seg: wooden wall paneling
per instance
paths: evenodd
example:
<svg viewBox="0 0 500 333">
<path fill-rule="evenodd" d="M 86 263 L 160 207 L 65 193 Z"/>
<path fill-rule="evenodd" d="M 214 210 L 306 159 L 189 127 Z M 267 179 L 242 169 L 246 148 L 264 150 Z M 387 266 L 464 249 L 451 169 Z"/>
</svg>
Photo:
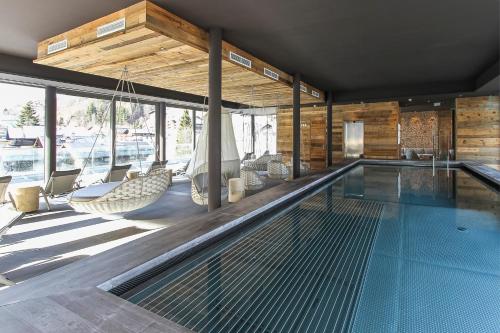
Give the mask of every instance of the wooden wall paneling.
<svg viewBox="0 0 500 333">
<path fill-rule="evenodd" d="M 448 156 L 448 150 L 453 149 L 453 127 L 452 114 L 451 110 L 439 110 L 438 113 L 438 155 L 441 160 L 446 160 Z M 450 155 L 450 159 L 454 158 Z"/>
<path fill-rule="evenodd" d="M 38 57 L 36 63 L 113 78 L 120 78 L 123 67 L 127 66 L 132 81 L 144 84 L 203 96 L 207 94 L 208 70 L 208 32 L 148 1 L 142 1 L 139 3 L 38 43 Z M 259 106 L 292 105 L 292 76 L 240 49 L 224 41 L 222 54 L 223 62 L 223 85 L 222 98 L 228 101 Z M 325 102 L 323 92 L 303 82 L 306 92 L 301 93 L 302 104 Z M 126 29 L 98 38 L 96 32 L 98 27 L 115 21 L 125 17 Z M 48 45 L 65 39 L 68 41 L 68 48 L 52 54 L 47 54 Z M 250 60 L 252 64 L 250 69 L 229 59 L 231 51 Z M 271 79 L 263 73 L 266 68 L 278 74 L 278 80 Z M 318 96 L 312 96 L 314 91 Z"/>
<path fill-rule="evenodd" d="M 326 106 L 315 107 L 303 107 L 301 110 L 301 160 L 309 164 L 311 170 L 320 170 L 326 168 Z M 286 163 L 291 162 L 292 150 L 292 110 L 289 108 L 281 108 L 277 114 L 277 152 L 283 154 L 283 158 Z"/>
<path fill-rule="evenodd" d="M 480 97 L 460 98 L 456 99 L 455 123 L 456 129 L 456 158 L 459 160 L 469 160 L 482 161 L 487 163 L 500 164 L 500 96 L 486 96 Z"/>
<path fill-rule="evenodd" d="M 300 147 L 300 157 L 301 161 L 310 161 L 311 159 L 311 119 L 307 119 L 310 118 L 308 117 L 305 119 L 301 119 L 301 127 L 300 125 L 301 132 L 300 136 L 301 134 L 300 140 L 301 138 Z"/>
<path fill-rule="evenodd" d="M 344 121 L 363 121 L 364 125 L 364 157 L 370 159 L 400 159 L 400 148 L 397 140 L 398 136 L 398 127 L 400 110 L 398 102 L 383 102 L 381 103 L 373 103 L 342 105 L 334 105 L 333 110 L 333 138 L 334 160 L 342 160 L 344 157 L 344 143 L 343 145 L 344 125 Z"/>
</svg>

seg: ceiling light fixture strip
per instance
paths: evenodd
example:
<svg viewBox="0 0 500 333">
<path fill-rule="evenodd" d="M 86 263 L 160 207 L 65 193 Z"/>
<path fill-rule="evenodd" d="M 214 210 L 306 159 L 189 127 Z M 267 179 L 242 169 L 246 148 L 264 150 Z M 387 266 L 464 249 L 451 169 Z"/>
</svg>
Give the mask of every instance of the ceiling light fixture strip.
<svg viewBox="0 0 500 333">
<path fill-rule="evenodd" d="M 68 43 L 67 39 L 65 39 L 54 43 L 48 44 L 47 49 L 47 54 L 52 54 L 63 50 L 68 48 Z"/>
<path fill-rule="evenodd" d="M 243 66 L 251 69 L 252 67 L 252 62 L 251 60 L 240 55 L 230 50 L 229 55 L 230 60 Z"/>
<path fill-rule="evenodd" d="M 106 24 L 99 26 L 96 31 L 97 37 L 98 38 L 120 31 L 125 30 L 126 26 L 126 21 L 125 17 L 120 19 L 116 20 Z"/>
<path fill-rule="evenodd" d="M 274 80 L 279 81 L 279 74 L 265 67 L 264 68 L 264 75 Z"/>
</svg>

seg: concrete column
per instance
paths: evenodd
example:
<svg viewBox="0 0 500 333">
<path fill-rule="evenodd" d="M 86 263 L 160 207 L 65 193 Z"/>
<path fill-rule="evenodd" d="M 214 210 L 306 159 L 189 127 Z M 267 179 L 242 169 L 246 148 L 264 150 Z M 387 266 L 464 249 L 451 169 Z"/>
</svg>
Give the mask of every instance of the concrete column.
<svg viewBox="0 0 500 333">
<path fill-rule="evenodd" d="M 116 100 L 113 98 L 110 103 L 110 121 L 111 143 L 111 165 L 115 167 L 116 161 L 116 130 Z"/>
<path fill-rule="evenodd" d="M 161 114 L 161 108 L 160 103 L 156 103 L 155 106 L 155 161 L 159 161 L 160 159 L 161 133 L 161 117 L 160 112 Z"/>
<path fill-rule="evenodd" d="M 156 135 L 156 142 L 158 151 L 157 156 L 159 155 L 159 161 L 166 161 L 166 102 L 161 102 L 157 104 L 155 111 L 156 113 L 155 127 Z"/>
<path fill-rule="evenodd" d="M 251 115 L 251 150 L 252 154 L 255 154 L 255 115 Z"/>
<path fill-rule="evenodd" d="M 332 91 L 328 91 L 327 96 L 327 122 L 326 126 L 327 126 L 326 134 L 327 138 L 326 142 L 327 158 L 327 165 L 328 167 L 332 166 L 333 162 L 333 140 L 332 136 L 333 116 L 333 95 Z"/>
<path fill-rule="evenodd" d="M 293 105 L 292 128 L 292 139 L 293 143 L 292 156 L 292 175 L 294 179 L 299 178 L 300 176 L 300 118 L 300 85 L 301 77 L 299 73 L 296 73 L 293 78 Z"/>
<path fill-rule="evenodd" d="M 44 150 L 44 167 L 45 165 L 44 171 L 45 181 L 48 181 L 52 173 L 52 172 L 56 170 L 56 149 L 57 113 L 57 95 L 55 87 L 49 86 L 45 88 L 45 127 Z"/>
<path fill-rule="evenodd" d="M 192 112 L 192 139 L 193 137 L 192 150 L 194 151 L 196 147 L 196 138 L 197 140 L 196 133 L 196 110 L 193 109 Z"/>
<path fill-rule="evenodd" d="M 211 28 L 209 32 L 209 90 L 208 113 L 208 205 L 208 210 L 211 211 L 221 207 L 221 95 L 222 65 L 222 32 L 220 28 Z"/>
</svg>

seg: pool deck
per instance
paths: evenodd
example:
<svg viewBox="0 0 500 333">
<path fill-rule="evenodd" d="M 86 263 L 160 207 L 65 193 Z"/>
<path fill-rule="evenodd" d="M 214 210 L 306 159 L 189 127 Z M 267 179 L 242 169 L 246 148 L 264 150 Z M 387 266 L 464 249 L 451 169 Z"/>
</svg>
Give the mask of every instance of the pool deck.
<svg viewBox="0 0 500 333">
<path fill-rule="evenodd" d="M 95 214 L 81 213 L 76 212 L 69 206 L 64 198 L 51 199 L 52 211 L 47 211 L 43 199 L 41 199 L 39 212 L 27 214 L 10 229 L 7 235 L 3 236 L 0 246 L 0 272 L 12 281 L 19 283 L 90 256 L 100 253 L 162 229 L 180 223 L 187 218 L 204 215 L 208 208 L 194 204 L 190 197 L 191 183 L 188 179 L 177 178 L 169 189 L 157 202 L 142 209 L 119 216 L 100 216 Z M 247 195 L 252 195 L 268 188 L 281 184 L 282 180 L 267 179 L 265 188 L 255 191 L 247 191 Z M 13 213 L 10 205 L 0 206 L 0 217 Z M 6 287 L 0 286 L 0 291 Z"/>
<path fill-rule="evenodd" d="M 355 162 L 279 185 L 251 196 L 236 204 L 228 205 L 212 212 L 189 218 L 182 222 L 98 254 L 78 261 L 34 278 L 0 292 L 0 316 L 3 332 L 162 332 L 189 332 L 189 330 L 102 290 L 107 289 L 185 250 L 192 249 L 211 238 L 223 236 L 230 229 L 239 224 L 257 217 L 272 207 L 276 207 L 304 195 L 304 190 L 311 190 L 320 183 L 328 181 L 340 173 L 361 163 L 372 164 L 377 161 L 355 161 Z M 399 165 L 418 165 L 420 164 L 400 161 Z M 500 180 L 499 174 L 492 173 L 489 177 Z M 456 161 L 455 166 L 465 166 Z M 392 165 L 398 161 L 386 161 Z M 469 168 L 478 168 L 473 165 Z"/>
</svg>

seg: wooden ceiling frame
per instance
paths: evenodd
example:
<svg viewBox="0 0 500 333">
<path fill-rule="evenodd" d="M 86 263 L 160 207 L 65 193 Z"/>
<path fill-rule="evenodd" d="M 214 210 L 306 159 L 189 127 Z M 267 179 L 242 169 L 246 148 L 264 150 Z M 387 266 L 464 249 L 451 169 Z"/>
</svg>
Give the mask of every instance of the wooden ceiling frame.
<svg viewBox="0 0 500 333">
<path fill-rule="evenodd" d="M 208 32 L 148 1 L 142 1 L 134 5 L 40 42 L 35 63 L 118 79 L 123 68 L 127 66 L 131 80 L 142 84 L 204 96 L 208 93 Z M 263 61 L 223 40 L 222 51 L 222 99 L 256 107 L 291 105 L 293 76 Z M 323 103 L 325 99 L 324 92 L 304 82 L 301 82 L 301 104 Z M 112 29 L 98 37 L 98 32 L 107 27 Z"/>
</svg>

